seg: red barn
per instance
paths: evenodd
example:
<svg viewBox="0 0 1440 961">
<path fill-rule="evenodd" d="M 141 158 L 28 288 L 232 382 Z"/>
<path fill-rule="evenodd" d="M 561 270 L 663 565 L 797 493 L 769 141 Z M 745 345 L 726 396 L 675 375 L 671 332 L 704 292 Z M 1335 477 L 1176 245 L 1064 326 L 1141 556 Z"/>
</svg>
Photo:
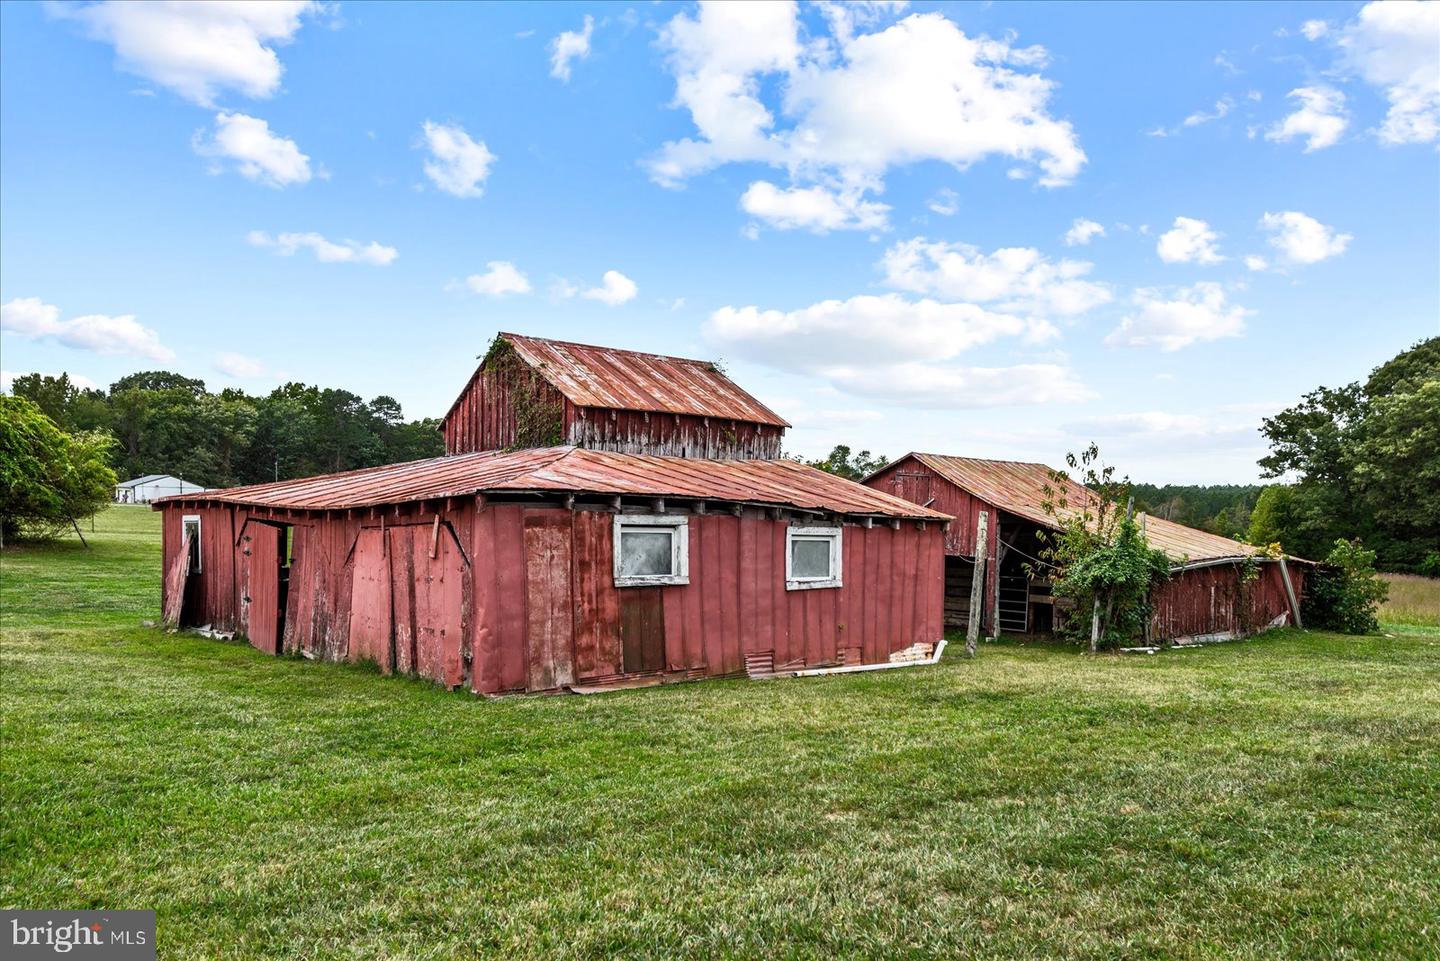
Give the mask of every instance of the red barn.
<svg viewBox="0 0 1440 961">
<path fill-rule="evenodd" d="M 239 634 L 259 649 L 335 661 L 371 661 L 387 672 L 411 674 L 485 694 L 569 689 L 703 677 L 761 675 L 800 669 L 897 663 L 926 655 L 941 638 L 945 514 L 786 460 L 710 460 L 648 456 L 558 446 L 510 452 L 477 452 L 291 481 L 184 495 L 156 502 L 163 515 L 166 621 Z"/>
<path fill-rule="evenodd" d="M 1055 527 L 1055 519 L 1043 508 L 1045 485 L 1054 486 L 1051 469 L 1043 464 L 911 453 L 865 479 L 865 485 L 954 516 L 945 533 L 945 624 L 952 628 L 968 628 L 981 515 L 987 525 L 981 622 L 990 635 L 1045 633 L 1056 627 L 1056 605 L 1047 579 L 1028 577 L 1024 565 L 1037 559 L 1042 546 L 1038 532 Z M 1156 640 L 1239 636 L 1295 620 L 1296 604 L 1303 590 L 1303 572 L 1242 543 L 1162 519 L 1140 515 L 1146 540 L 1173 560 L 1172 577 L 1154 596 L 1150 636 Z M 1262 563 L 1259 578 L 1250 584 L 1241 584 L 1240 563 L 1253 556 Z M 1072 507 L 1094 496 L 1077 482 L 1064 480 L 1066 498 Z"/>
<path fill-rule="evenodd" d="M 721 459 L 772 459 L 780 457 L 783 434 L 789 424 L 731 381 L 715 363 L 501 333 L 442 421 L 448 454 L 490 450 L 546 447 L 561 444 L 626 453 Z"/>
</svg>

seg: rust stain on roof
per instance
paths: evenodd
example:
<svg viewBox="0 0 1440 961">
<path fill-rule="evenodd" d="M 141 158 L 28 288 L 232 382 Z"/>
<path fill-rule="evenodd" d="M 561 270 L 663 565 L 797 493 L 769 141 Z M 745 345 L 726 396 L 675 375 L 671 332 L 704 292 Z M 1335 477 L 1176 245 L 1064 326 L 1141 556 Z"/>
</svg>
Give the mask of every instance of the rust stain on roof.
<svg viewBox="0 0 1440 961">
<path fill-rule="evenodd" d="M 1045 485 L 1054 486 L 1051 467 L 1038 463 L 980 459 L 912 452 L 911 456 L 946 479 L 983 500 L 1008 512 L 1049 527 L 1054 527 L 1056 519 L 1043 508 Z M 1260 548 L 1150 515 L 1143 515 L 1146 541 L 1175 561 L 1197 561 L 1247 556 L 1263 552 Z M 1066 478 L 1062 483 L 1070 509 L 1096 496 L 1076 481 Z"/>
<path fill-rule="evenodd" d="M 507 333 L 501 333 L 522 358 L 575 405 L 730 419 L 783 427 L 791 425 L 733 382 L 712 362 L 580 344 Z"/>
<path fill-rule="evenodd" d="M 789 460 L 713 460 L 621 454 L 564 446 L 512 452 L 486 452 L 442 457 L 314 477 L 165 498 L 154 502 L 200 501 L 294 510 L 339 510 L 490 493 L 521 492 L 556 492 L 679 498 L 735 502 L 891 518 L 948 521 L 950 516 Z"/>
</svg>

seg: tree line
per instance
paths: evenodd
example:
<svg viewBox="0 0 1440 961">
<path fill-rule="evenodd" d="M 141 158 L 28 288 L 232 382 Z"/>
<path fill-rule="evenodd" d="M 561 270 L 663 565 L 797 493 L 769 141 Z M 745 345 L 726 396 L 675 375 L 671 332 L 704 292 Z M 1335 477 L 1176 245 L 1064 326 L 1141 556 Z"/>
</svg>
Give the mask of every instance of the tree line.
<svg viewBox="0 0 1440 961">
<path fill-rule="evenodd" d="M 1414 571 L 1440 577 L 1440 336 L 1420 342 L 1374 370 L 1366 380 L 1336 388 L 1320 387 L 1304 396 L 1299 403 L 1262 422 L 1272 452 L 1259 462 L 1266 476 L 1293 480 L 1266 487 L 1255 505 L 1248 534 L 1252 543 L 1280 542 L 1289 553 L 1314 559 L 1325 559 L 1338 539 L 1358 541 L 1375 553 L 1381 570 Z"/>
<path fill-rule="evenodd" d="M 202 380 L 166 371 L 148 371 L 125 376 L 105 390 L 78 387 L 65 375 L 26 374 L 13 380 L 12 395 L 30 401 L 68 435 L 102 434 L 113 439 L 109 463 L 121 479 L 151 474 L 170 474 L 206 487 L 223 487 L 289 479 L 442 455 L 445 449 L 436 419 L 405 420 L 399 401 L 383 395 L 367 401 L 352 392 L 291 382 L 261 396 L 230 388 L 211 393 Z"/>
</svg>

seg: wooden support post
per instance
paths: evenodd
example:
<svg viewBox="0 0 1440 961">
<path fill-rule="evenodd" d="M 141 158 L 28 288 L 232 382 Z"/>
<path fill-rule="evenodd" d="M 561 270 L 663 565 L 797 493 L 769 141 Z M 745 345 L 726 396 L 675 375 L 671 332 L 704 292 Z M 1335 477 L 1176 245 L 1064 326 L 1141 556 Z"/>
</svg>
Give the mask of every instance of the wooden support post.
<svg viewBox="0 0 1440 961">
<path fill-rule="evenodd" d="M 81 541 L 83 546 L 88 549 L 88 545 L 78 525 L 78 523 L 72 516 L 72 524 L 78 537 Z"/>
<path fill-rule="evenodd" d="M 975 657 L 979 634 L 984 593 L 984 576 L 987 544 L 988 524 L 988 512 L 982 511 L 978 515 L 976 557 L 971 589 L 970 607 L 967 622 L 967 633 L 965 649 L 967 657 Z"/>
<path fill-rule="evenodd" d="M 432 527 L 432 541 L 429 553 L 429 558 L 433 560 L 437 558 L 438 552 L 440 516 L 436 513 Z"/>
<path fill-rule="evenodd" d="M 1092 620 L 1090 644 L 1090 652 L 1095 654 L 1098 650 L 1098 645 L 1100 626 L 1100 603 L 1098 595 L 1094 599 L 1092 614 Z"/>
<path fill-rule="evenodd" d="M 1285 557 L 1281 556 L 1278 560 L 1283 583 L 1291 611 L 1294 624 L 1297 628 L 1303 628 L 1299 604 L 1289 574 Z"/>
<path fill-rule="evenodd" d="M 995 562 L 993 572 L 995 583 L 993 594 L 993 604 L 991 612 L 991 640 L 998 640 L 1000 633 L 1000 626 L 998 621 L 1000 606 L 1000 579 L 1001 567 L 1004 557 L 1004 547 L 1000 537 L 1000 526 L 997 512 L 997 519 L 995 535 Z"/>
</svg>

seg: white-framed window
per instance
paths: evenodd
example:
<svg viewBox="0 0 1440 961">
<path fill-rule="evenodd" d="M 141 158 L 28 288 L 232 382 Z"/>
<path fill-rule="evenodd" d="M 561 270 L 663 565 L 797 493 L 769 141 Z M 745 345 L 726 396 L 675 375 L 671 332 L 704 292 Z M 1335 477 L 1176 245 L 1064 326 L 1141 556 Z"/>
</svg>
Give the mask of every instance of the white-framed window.
<svg viewBox="0 0 1440 961">
<path fill-rule="evenodd" d="M 688 584 L 688 517 L 667 515 L 633 515 L 617 514 L 614 520 L 614 579 L 616 587 Z"/>
<path fill-rule="evenodd" d="M 183 515 L 182 520 L 182 543 L 188 540 L 190 554 L 189 559 L 189 573 L 201 573 L 201 552 L 200 548 L 201 526 L 201 517 L 197 515 Z"/>
<path fill-rule="evenodd" d="M 797 527 L 787 527 L 786 542 L 786 590 L 800 590 L 822 588 L 837 588 L 842 586 L 842 527 Z"/>
</svg>

